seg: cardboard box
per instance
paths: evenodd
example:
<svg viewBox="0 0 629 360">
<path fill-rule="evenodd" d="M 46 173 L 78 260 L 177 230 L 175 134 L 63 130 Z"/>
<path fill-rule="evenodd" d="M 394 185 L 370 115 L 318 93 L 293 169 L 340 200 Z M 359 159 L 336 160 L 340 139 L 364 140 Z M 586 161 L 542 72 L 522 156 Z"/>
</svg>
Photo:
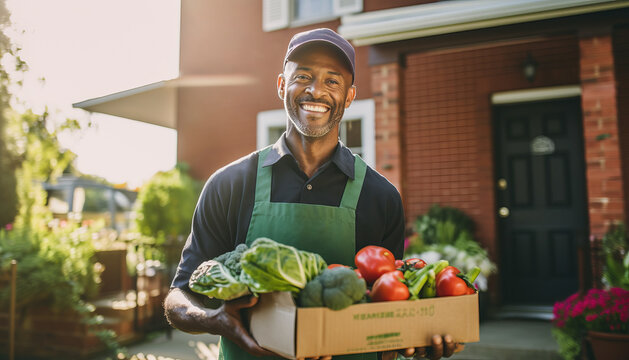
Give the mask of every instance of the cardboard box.
<svg viewBox="0 0 629 360">
<path fill-rule="evenodd" d="M 251 311 L 250 330 L 253 336 L 261 346 L 288 358 L 373 352 L 430 345 L 432 335 L 437 334 L 451 334 L 456 341 L 465 343 L 479 341 L 478 294 L 407 301 L 399 301 L 357 304 L 336 312 L 326 308 L 300 308 L 296 306 L 289 292 L 278 292 L 261 295 L 259 302 Z"/>
</svg>

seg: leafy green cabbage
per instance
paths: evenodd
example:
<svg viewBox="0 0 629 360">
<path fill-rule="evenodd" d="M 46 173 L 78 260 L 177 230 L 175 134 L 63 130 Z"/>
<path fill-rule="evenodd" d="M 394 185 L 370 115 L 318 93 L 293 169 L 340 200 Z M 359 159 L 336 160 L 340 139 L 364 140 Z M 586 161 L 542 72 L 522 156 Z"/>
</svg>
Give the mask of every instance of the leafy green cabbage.
<svg viewBox="0 0 629 360">
<path fill-rule="evenodd" d="M 240 282 L 247 284 L 253 293 L 264 293 L 276 291 L 287 291 L 298 292 L 305 287 L 307 283 L 328 267 L 323 258 L 318 254 L 301 250 L 291 246 L 279 243 L 267 238 L 258 238 L 252 243 L 250 248 L 242 254 L 240 262 L 242 269 L 240 277 Z"/>
<path fill-rule="evenodd" d="M 231 300 L 251 293 L 247 285 L 239 281 L 238 277 L 226 266 L 220 262 L 215 260 L 210 260 L 201 264 L 193 273 L 189 281 L 189 286 L 192 291 L 205 295 L 209 297 L 224 300 Z"/>
</svg>

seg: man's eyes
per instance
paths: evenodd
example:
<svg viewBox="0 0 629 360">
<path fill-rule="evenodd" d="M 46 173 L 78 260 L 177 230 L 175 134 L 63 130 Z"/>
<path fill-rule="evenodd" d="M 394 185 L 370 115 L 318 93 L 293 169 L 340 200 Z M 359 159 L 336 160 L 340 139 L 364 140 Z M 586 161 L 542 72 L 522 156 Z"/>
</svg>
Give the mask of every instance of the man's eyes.
<svg viewBox="0 0 629 360">
<path fill-rule="evenodd" d="M 293 77 L 298 81 L 311 81 L 312 77 L 310 75 L 302 74 L 297 74 Z M 337 86 L 335 85 L 340 85 L 340 81 L 338 79 L 332 78 L 330 78 L 326 80 L 326 82 L 327 84 Z"/>
</svg>

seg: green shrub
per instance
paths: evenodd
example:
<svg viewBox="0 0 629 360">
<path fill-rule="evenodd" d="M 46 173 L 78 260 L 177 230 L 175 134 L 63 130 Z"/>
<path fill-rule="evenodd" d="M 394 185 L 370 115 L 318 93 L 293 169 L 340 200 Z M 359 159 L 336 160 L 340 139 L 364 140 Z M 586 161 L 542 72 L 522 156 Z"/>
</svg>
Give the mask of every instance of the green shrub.
<svg viewBox="0 0 629 360">
<path fill-rule="evenodd" d="M 409 241 L 404 253 L 405 258 L 412 257 L 418 257 L 430 262 L 435 262 L 439 260 L 448 260 L 454 266 L 465 272 L 469 271 L 476 266 L 480 267 L 481 273 L 477 279 L 476 283 L 480 290 L 485 291 L 488 286 L 488 277 L 497 271 L 497 265 L 490 260 L 488 252 L 473 238 L 474 224 L 472 219 L 459 209 L 446 206 L 442 207 L 436 204 L 431 206 L 427 213 L 418 217 L 414 225 L 415 235 L 409 237 Z"/>
<path fill-rule="evenodd" d="M 620 287 L 629 291 L 629 237 L 627 233 L 625 225 L 621 223 L 610 228 L 602 239 L 602 246 L 604 263 L 603 280 L 608 287 Z"/>
<path fill-rule="evenodd" d="M 163 239 L 168 238 L 175 238 L 189 233 L 192 217 L 202 185 L 187 174 L 186 167 L 180 164 L 172 170 L 157 173 L 145 184 L 140 189 L 137 201 L 138 205 L 136 223 L 141 234 Z"/>
<path fill-rule="evenodd" d="M 421 240 L 425 245 L 440 244 L 454 244 L 460 236 L 471 237 L 474 231 L 474 223 L 472 219 L 459 209 L 452 207 L 433 204 L 427 213 L 418 217 L 415 223 L 415 229 L 421 238 Z"/>
<path fill-rule="evenodd" d="M 16 300 L 18 308 L 23 308 L 36 305 L 49 305 L 56 309 L 72 308 L 80 300 L 88 298 L 96 293 L 99 280 L 99 274 L 95 267 L 94 250 L 92 243 L 92 238 L 95 231 L 86 227 L 80 227 L 72 222 L 65 225 L 53 227 L 48 232 L 34 231 L 27 227 L 18 227 L 8 231 L 0 231 L 0 266 L 3 272 L 9 271 L 11 259 L 16 259 L 18 263 L 18 276 Z M 8 304 L 9 289 L 0 289 L 0 303 Z"/>
</svg>

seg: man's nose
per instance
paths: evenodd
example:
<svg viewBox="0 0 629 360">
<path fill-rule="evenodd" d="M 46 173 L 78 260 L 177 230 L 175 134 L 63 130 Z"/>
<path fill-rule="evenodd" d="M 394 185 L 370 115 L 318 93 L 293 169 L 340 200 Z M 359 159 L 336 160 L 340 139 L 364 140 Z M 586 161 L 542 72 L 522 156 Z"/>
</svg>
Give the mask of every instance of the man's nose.
<svg viewBox="0 0 629 360">
<path fill-rule="evenodd" d="M 324 85 L 322 82 L 318 81 L 312 81 L 307 88 L 306 91 L 311 94 L 314 98 L 318 98 L 322 96 L 324 93 Z"/>
</svg>

